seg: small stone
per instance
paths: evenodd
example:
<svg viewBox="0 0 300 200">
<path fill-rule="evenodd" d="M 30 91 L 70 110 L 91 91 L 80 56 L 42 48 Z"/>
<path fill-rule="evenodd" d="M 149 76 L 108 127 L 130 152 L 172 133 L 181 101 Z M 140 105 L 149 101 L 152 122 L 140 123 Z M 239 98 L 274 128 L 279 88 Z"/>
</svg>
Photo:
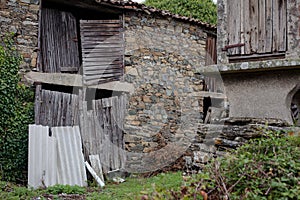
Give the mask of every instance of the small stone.
<svg viewBox="0 0 300 200">
<path fill-rule="evenodd" d="M 151 103 L 152 102 L 150 97 L 148 96 L 143 96 L 143 101 L 146 103 Z"/>
</svg>

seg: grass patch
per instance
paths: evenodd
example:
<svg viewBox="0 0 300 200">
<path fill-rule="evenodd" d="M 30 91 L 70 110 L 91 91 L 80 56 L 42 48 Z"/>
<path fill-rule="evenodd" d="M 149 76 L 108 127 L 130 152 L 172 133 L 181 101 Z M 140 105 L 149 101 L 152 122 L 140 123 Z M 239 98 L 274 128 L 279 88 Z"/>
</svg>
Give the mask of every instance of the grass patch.
<svg viewBox="0 0 300 200">
<path fill-rule="evenodd" d="M 68 199 L 72 199 L 105 200 L 114 200 L 125 199 L 131 200 L 140 199 L 144 194 L 148 194 L 154 192 L 158 188 L 166 191 L 170 190 L 174 188 L 179 188 L 182 184 L 182 176 L 180 171 L 176 173 L 163 173 L 153 177 L 147 178 L 130 178 L 126 179 L 126 182 L 119 184 L 112 183 L 108 183 L 104 188 L 94 187 L 85 188 L 76 186 L 60 185 L 51 186 L 46 189 L 39 189 L 35 190 L 29 189 L 25 187 L 5 182 L 0 182 L 0 199 L 18 200 L 21 199 L 30 199 L 40 197 L 44 199 L 50 195 L 55 199 L 65 199 L 59 195 L 64 194 L 69 194 Z M 72 198 L 72 193 L 74 195 Z"/>
</svg>

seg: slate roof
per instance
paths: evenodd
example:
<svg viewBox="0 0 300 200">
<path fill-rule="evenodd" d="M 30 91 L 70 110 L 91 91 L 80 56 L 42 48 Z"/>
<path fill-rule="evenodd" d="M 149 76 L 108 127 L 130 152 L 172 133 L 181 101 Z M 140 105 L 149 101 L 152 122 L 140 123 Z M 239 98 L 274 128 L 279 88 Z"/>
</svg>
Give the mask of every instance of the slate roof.
<svg viewBox="0 0 300 200">
<path fill-rule="evenodd" d="M 176 14 L 174 14 L 168 11 L 164 10 L 162 10 L 147 6 L 146 5 L 131 1 L 132 0 L 95 0 L 97 3 L 112 6 L 117 7 L 119 8 L 132 10 L 137 11 L 142 11 L 149 14 L 155 14 L 166 17 L 170 17 L 174 19 L 178 19 L 179 20 L 196 24 L 209 29 L 216 29 L 216 26 L 212 25 L 208 23 L 203 22 L 197 19 L 187 17 Z"/>
</svg>

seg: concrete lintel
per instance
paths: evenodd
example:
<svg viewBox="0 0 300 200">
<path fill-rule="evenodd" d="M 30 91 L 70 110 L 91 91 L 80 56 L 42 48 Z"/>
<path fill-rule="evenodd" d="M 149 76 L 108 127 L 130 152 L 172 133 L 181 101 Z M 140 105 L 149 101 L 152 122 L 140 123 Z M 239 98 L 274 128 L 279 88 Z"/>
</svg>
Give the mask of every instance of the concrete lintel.
<svg viewBox="0 0 300 200">
<path fill-rule="evenodd" d="M 246 73 L 250 72 L 269 71 L 277 70 L 290 69 L 300 69 L 300 59 L 277 59 L 273 60 L 258 61 L 252 62 L 243 62 L 227 64 L 220 64 L 202 67 L 198 68 L 196 72 L 204 74 L 218 73 L 218 72 L 223 74 L 228 73 L 241 73 L 245 72 Z"/>
<path fill-rule="evenodd" d="M 204 91 L 200 91 L 202 92 L 195 92 L 194 91 L 193 96 L 198 97 L 209 97 L 219 99 L 226 99 L 226 95 L 222 93 L 210 92 Z"/>
<path fill-rule="evenodd" d="M 29 72 L 23 76 L 27 79 L 26 80 L 32 83 L 41 83 L 59 85 L 65 86 L 80 87 L 84 87 L 82 80 L 82 75 L 76 74 L 56 73 L 47 73 L 33 72 Z M 110 90 L 116 91 L 120 91 L 132 93 L 134 92 L 134 87 L 132 84 L 124 82 L 116 81 L 106 83 L 102 83 L 98 85 L 87 86 L 87 87 L 92 88 Z"/>
<path fill-rule="evenodd" d="M 82 81 L 82 76 L 77 74 L 73 74 L 57 73 L 47 73 L 33 72 L 29 72 L 25 74 L 25 76 L 26 80 L 32 83 L 42 83 L 67 86 L 81 87 L 83 86 Z"/>
</svg>

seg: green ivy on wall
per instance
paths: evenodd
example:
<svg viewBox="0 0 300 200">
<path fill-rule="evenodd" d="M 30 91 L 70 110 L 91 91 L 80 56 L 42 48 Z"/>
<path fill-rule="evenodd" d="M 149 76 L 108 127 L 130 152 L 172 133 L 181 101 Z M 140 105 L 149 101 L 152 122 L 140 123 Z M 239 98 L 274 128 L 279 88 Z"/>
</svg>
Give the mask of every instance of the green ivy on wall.
<svg viewBox="0 0 300 200">
<path fill-rule="evenodd" d="M 34 119 L 33 106 L 34 93 L 29 87 L 20 83 L 19 66 L 22 59 L 13 45 L 13 40 L 6 36 L 5 38 L 1 38 L 0 43 L 0 179 L 9 181 L 22 182 L 26 181 L 28 156 L 28 124 L 33 123 Z"/>
</svg>

